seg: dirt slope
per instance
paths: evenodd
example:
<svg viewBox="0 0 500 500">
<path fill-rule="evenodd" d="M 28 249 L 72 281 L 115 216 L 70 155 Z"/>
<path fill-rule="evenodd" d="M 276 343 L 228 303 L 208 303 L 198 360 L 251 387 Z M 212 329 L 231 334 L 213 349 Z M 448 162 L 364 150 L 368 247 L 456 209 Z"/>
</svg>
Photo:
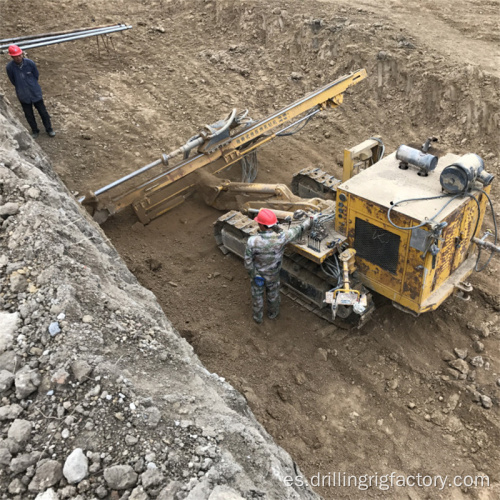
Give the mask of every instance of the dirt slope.
<svg viewBox="0 0 500 500">
<path fill-rule="evenodd" d="M 207 123 L 213 122 L 233 108 L 249 108 L 253 118 L 261 117 L 349 71 L 365 66 L 370 77 L 347 94 L 344 103 L 336 112 L 324 113 L 293 138 L 277 140 L 260 152 L 259 182 L 289 182 L 293 173 L 303 167 L 320 166 L 339 176 L 342 151 L 377 133 L 382 136 L 389 150 L 436 134 L 442 152 L 481 154 L 490 172 L 499 175 L 499 50 L 498 1 L 388 2 L 363 1 L 354 5 L 335 1 L 244 2 L 235 1 L 125 3 L 69 0 L 62 2 L 24 2 L 33 17 L 20 17 L 12 5 L 5 4 L 2 31 L 8 35 L 55 30 L 64 27 L 124 21 L 134 25 L 134 29 L 114 38 L 116 51 L 96 53 L 96 41 L 79 42 L 30 52 L 40 68 L 42 83 L 58 134 L 56 140 L 39 139 L 69 188 L 78 192 L 98 188 L 178 147 Z M 315 489 L 326 498 L 404 498 L 494 498 L 498 493 L 500 436 L 497 381 L 500 372 L 498 258 L 485 273 L 473 276 L 474 291 L 471 303 L 452 300 L 438 311 L 416 319 L 381 303 L 372 322 L 357 335 L 338 331 L 284 299 L 281 319 L 256 328 L 251 322 L 248 280 L 239 260 L 222 256 L 214 245 L 211 224 L 220 215 L 196 198 L 144 228 L 133 226 L 136 218 L 128 211 L 107 222 L 104 229 L 139 280 L 156 294 L 170 320 L 193 346 L 207 367 L 223 376 L 245 395 L 258 419 L 309 476 L 331 472 L 368 473 L 487 474 L 497 488 L 472 488 L 367 490 L 320 487 Z M 445 359 L 454 348 L 467 348 L 470 356 L 481 355 L 488 364 L 473 370 L 467 380 L 455 380 Z M 489 411 L 473 401 L 475 391 L 491 397 L 494 405 Z M 498 213 L 499 180 L 492 189 Z M 485 345 L 482 353 L 473 352 L 476 341 Z M 13 91 L 5 84 L 8 97 Z"/>
</svg>

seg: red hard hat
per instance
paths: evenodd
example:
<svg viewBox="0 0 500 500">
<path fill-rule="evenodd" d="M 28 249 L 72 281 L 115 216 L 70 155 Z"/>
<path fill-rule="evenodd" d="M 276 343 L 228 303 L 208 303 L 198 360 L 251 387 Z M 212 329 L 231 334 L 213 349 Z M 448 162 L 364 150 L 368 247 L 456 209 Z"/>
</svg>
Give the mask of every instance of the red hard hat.
<svg viewBox="0 0 500 500">
<path fill-rule="evenodd" d="M 261 209 L 258 214 L 255 218 L 254 220 L 260 224 L 270 227 L 275 225 L 277 222 L 277 218 L 275 214 L 272 210 L 268 209 Z"/>
<path fill-rule="evenodd" d="M 9 55 L 13 57 L 21 55 L 23 51 L 18 46 L 13 44 L 14 45 L 10 45 L 8 48 Z"/>
</svg>

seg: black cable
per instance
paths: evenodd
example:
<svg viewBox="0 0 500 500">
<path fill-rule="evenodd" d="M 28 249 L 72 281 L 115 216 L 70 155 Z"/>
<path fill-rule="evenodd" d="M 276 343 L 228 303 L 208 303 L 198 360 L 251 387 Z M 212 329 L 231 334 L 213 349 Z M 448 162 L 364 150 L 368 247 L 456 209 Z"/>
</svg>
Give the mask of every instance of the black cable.
<svg viewBox="0 0 500 500">
<path fill-rule="evenodd" d="M 494 245 L 497 245 L 498 237 L 498 228 L 496 219 L 496 215 L 494 209 L 493 204 L 489 195 L 482 189 L 477 189 L 486 196 L 490 205 L 491 210 L 493 219 L 494 227 Z M 478 244 L 478 257 L 475 266 L 474 270 L 477 272 L 481 272 L 489 265 L 494 253 L 492 249 L 489 257 L 484 265 L 478 270 L 478 266 L 481 253 L 481 248 Z M 478 222 L 479 220 L 479 213 L 478 215 Z"/>
<path fill-rule="evenodd" d="M 424 201 L 443 198 L 449 197 L 451 195 L 447 194 L 432 197 L 428 197 L 409 199 L 399 201 L 395 203 L 388 209 L 387 216 L 388 220 L 392 226 L 398 229 L 403 230 L 411 230 L 422 227 L 433 221 L 451 202 L 463 194 L 461 193 L 452 197 L 432 218 L 425 221 L 415 226 L 409 227 L 404 227 L 396 225 L 390 218 L 390 211 L 398 205 L 405 202 L 418 201 Z"/>
</svg>

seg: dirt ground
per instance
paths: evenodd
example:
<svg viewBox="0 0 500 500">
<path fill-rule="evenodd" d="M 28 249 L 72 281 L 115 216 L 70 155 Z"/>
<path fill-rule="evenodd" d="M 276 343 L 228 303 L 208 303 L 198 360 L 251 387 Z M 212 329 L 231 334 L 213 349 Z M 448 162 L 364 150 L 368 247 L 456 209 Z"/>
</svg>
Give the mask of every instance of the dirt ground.
<svg viewBox="0 0 500 500">
<path fill-rule="evenodd" d="M 57 136 L 53 139 L 41 135 L 39 141 L 70 191 L 81 193 L 99 188 L 177 148 L 207 123 L 215 122 L 233 107 L 249 108 L 252 118 L 260 118 L 345 73 L 365 66 L 370 78 L 349 91 L 341 108 L 321 115 L 293 138 L 277 139 L 259 152 L 259 182 L 290 182 L 293 173 L 307 166 L 319 166 L 339 177 L 343 147 L 351 147 L 375 134 L 381 135 L 390 153 L 399 145 L 437 136 L 441 150 L 457 153 L 475 152 L 485 159 L 487 171 L 499 175 L 499 1 L 378 2 L 371 0 L 350 4 L 335 0 L 271 1 L 119 1 L 24 1 L 22 16 L 17 7 L 1 0 L 1 32 L 4 37 L 119 22 L 133 24 L 133 29 L 113 37 L 114 49 L 86 40 L 28 51 L 39 67 L 41 83 Z M 193 346 L 206 367 L 224 377 L 245 395 L 255 415 L 279 444 L 289 452 L 307 477 L 329 473 L 370 474 L 489 475 L 491 488 L 399 489 L 314 488 L 325 498 L 499 498 L 500 386 L 498 257 L 484 273 L 474 275 L 472 300 L 465 303 L 453 298 L 437 311 L 414 318 L 382 302 L 369 323 L 355 333 L 339 330 L 283 298 L 280 321 L 266 321 L 258 328 L 252 321 L 248 278 L 237 257 L 222 255 L 214 243 L 212 224 L 221 213 L 205 206 L 197 196 L 141 229 L 130 209 L 104 223 L 104 230 L 141 282 L 155 293 L 171 322 Z M 457 347 L 475 355 L 473 343 L 483 343 L 485 364 L 464 380 L 455 380 L 445 359 Z M 472 399 L 475 390 L 492 398 L 493 408 L 486 409 Z M 12 102 L 18 104 L 5 74 L 0 84 Z M 496 211 L 500 212 L 498 178 L 492 190 Z"/>
</svg>

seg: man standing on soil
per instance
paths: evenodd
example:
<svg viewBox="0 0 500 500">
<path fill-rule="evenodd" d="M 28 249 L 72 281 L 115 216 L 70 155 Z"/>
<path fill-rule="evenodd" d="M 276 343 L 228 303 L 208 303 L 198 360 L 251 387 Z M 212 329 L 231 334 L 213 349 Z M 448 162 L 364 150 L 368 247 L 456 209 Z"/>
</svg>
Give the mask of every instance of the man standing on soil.
<svg viewBox="0 0 500 500">
<path fill-rule="evenodd" d="M 263 322 L 264 296 L 266 291 L 268 316 L 271 320 L 278 316 L 280 304 L 280 273 L 284 251 L 286 244 L 300 237 L 303 232 L 311 227 L 311 219 L 307 218 L 303 223 L 288 230 L 277 229 L 277 218 L 273 211 L 268 209 L 261 209 L 254 220 L 260 225 L 258 234 L 248 239 L 244 258 L 244 264 L 251 278 L 251 290 L 253 305 L 253 320 L 259 324 Z"/>
<path fill-rule="evenodd" d="M 31 128 L 33 138 L 38 137 L 39 131 L 33 109 L 33 105 L 37 109 L 47 133 L 50 137 L 54 137 L 55 133 L 52 128 L 50 118 L 43 101 L 41 88 L 38 82 L 39 73 L 35 63 L 31 60 L 24 57 L 23 52 L 17 45 L 10 45 L 8 51 L 13 60 L 6 65 L 6 72 L 11 82 L 15 87 L 17 96 L 22 106 L 26 118 Z"/>
</svg>

